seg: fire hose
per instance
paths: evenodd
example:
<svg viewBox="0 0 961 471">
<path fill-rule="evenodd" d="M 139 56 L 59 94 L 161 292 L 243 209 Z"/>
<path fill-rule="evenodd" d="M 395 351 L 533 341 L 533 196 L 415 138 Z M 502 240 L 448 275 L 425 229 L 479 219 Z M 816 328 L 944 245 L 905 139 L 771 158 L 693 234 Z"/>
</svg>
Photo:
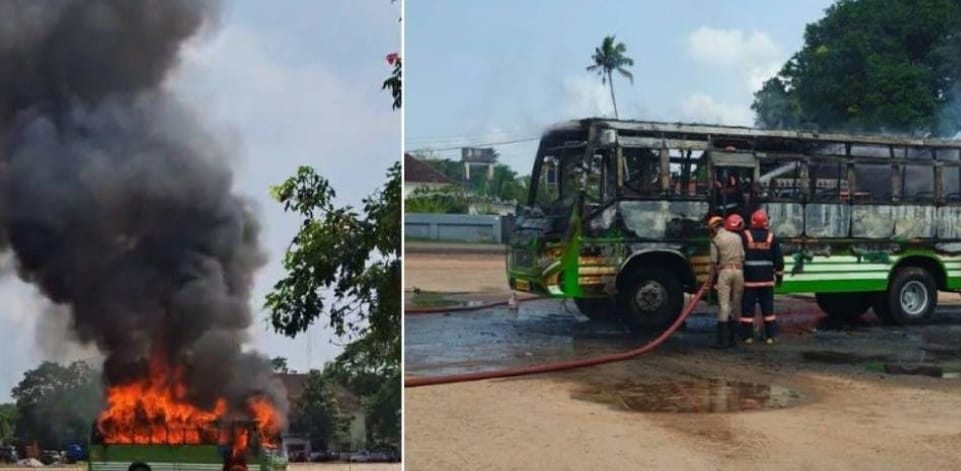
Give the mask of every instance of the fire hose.
<svg viewBox="0 0 961 471">
<path fill-rule="evenodd" d="M 712 279 L 708 279 L 698 290 L 678 317 L 661 335 L 640 347 L 623 352 L 581 359 L 561 361 L 489 371 L 430 377 L 419 376 L 405 378 L 404 388 L 435 385 L 537 374 L 580 368 L 631 359 L 654 350 L 669 338 L 684 322 L 693 311 L 698 302 L 711 286 Z"/>
</svg>

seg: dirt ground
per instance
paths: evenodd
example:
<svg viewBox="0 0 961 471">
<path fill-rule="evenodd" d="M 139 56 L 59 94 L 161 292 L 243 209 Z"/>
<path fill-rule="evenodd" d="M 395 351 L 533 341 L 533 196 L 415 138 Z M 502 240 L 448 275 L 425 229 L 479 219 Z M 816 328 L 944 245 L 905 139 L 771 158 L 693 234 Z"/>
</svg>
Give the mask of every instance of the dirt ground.
<svg viewBox="0 0 961 471">
<path fill-rule="evenodd" d="M 961 380 L 886 374 L 851 364 L 827 364 L 802 361 L 802 353 L 826 338 L 840 345 L 865 344 L 876 354 L 896 354 L 900 340 L 929 334 L 904 329 L 877 327 L 826 334 L 798 333 L 784 336 L 776 346 L 752 346 L 721 353 L 701 346 L 663 349 L 634 360 L 571 372 L 405 390 L 405 470 L 474 469 L 725 469 L 737 470 L 903 469 L 957 470 L 961 451 Z M 788 407 L 736 412 L 694 413 L 636 412 L 625 397 L 609 393 L 636 381 L 680 384 L 692 378 L 716 378 L 748 384 L 777 386 L 795 392 Z M 505 295 L 503 257 L 474 254 L 438 254 L 416 253 L 405 256 L 406 288 L 453 292 L 476 291 L 494 297 Z M 935 326 L 934 330 L 956 332 L 959 325 Z M 682 387 L 672 400 L 687 401 Z M 739 407 L 752 406 L 750 397 L 736 402 Z M 871 336 L 888 338 L 888 342 L 872 342 Z"/>
</svg>

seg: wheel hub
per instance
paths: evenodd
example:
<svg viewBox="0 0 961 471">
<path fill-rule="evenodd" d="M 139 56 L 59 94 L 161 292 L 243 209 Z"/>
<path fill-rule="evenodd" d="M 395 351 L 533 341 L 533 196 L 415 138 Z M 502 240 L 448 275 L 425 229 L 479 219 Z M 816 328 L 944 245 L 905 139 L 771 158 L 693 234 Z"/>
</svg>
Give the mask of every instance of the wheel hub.
<svg viewBox="0 0 961 471">
<path fill-rule="evenodd" d="M 659 283 L 655 281 L 650 280 L 644 282 L 639 285 L 635 293 L 635 303 L 638 308 L 643 311 L 655 311 L 664 303 L 667 297 L 666 289 Z"/>
<path fill-rule="evenodd" d="M 919 316 L 925 311 L 928 306 L 929 299 L 926 287 L 919 281 L 913 280 L 908 282 L 902 287 L 899 298 L 902 311 L 906 314 L 913 317 Z"/>
</svg>

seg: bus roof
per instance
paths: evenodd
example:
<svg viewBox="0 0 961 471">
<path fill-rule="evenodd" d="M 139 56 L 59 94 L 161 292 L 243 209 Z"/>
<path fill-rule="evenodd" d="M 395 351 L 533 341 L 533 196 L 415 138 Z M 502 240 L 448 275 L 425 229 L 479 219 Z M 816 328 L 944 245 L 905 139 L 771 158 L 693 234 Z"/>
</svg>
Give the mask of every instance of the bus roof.
<svg viewBox="0 0 961 471">
<path fill-rule="evenodd" d="M 769 130 L 738 126 L 689 123 L 674 123 L 647 121 L 619 120 L 596 117 L 557 123 L 548 127 L 544 136 L 557 132 L 568 132 L 580 129 L 585 129 L 593 123 L 622 132 L 661 138 L 678 138 L 689 139 L 701 137 L 705 140 L 709 137 L 713 139 L 748 140 L 801 141 L 826 144 L 840 144 L 844 143 L 868 145 L 961 149 L 961 139 L 923 138 L 874 134 L 862 134 L 792 130 Z"/>
</svg>

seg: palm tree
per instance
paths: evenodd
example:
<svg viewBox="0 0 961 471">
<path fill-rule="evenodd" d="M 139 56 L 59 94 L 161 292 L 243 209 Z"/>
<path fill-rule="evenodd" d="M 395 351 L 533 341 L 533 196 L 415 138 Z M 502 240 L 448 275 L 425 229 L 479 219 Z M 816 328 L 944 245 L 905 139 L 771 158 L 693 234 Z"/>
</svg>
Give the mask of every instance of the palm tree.
<svg viewBox="0 0 961 471">
<path fill-rule="evenodd" d="M 618 116 L 616 101 L 613 86 L 612 73 L 615 70 L 628 79 L 633 83 L 633 75 L 624 67 L 632 67 L 634 62 L 631 58 L 625 56 L 626 50 L 626 46 L 621 42 L 615 43 L 615 35 L 605 37 L 600 47 L 596 48 L 592 58 L 594 64 L 586 68 L 587 71 L 596 71 L 602 79 L 602 83 L 609 84 L 616 119 Z"/>
</svg>

